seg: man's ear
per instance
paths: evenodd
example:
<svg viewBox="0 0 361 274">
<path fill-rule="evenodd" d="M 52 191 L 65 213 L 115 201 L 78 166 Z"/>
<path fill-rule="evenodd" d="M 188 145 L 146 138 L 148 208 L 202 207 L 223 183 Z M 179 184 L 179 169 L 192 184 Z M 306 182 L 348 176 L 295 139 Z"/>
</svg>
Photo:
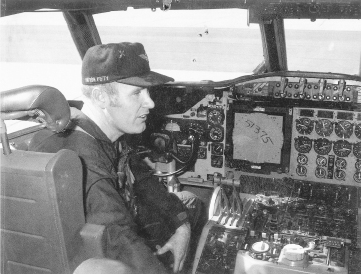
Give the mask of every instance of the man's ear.
<svg viewBox="0 0 361 274">
<path fill-rule="evenodd" d="M 97 87 L 92 90 L 92 99 L 95 104 L 99 107 L 103 109 L 107 107 L 109 105 L 110 101 L 109 95 L 101 88 Z"/>
</svg>

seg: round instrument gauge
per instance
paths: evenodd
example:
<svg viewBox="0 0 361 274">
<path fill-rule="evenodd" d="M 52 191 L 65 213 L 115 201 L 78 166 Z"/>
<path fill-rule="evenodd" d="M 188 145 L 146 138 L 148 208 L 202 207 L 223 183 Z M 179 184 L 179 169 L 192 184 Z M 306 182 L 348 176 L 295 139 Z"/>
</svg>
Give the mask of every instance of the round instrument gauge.
<svg viewBox="0 0 361 274">
<path fill-rule="evenodd" d="M 360 123 L 356 125 L 355 126 L 355 131 L 354 129 L 355 134 L 358 139 L 361 139 L 361 123 Z"/>
<path fill-rule="evenodd" d="M 361 158 L 361 142 L 356 142 L 358 143 L 354 144 L 353 149 L 353 153 L 357 158 Z"/>
<path fill-rule="evenodd" d="M 307 172 L 307 168 L 305 166 L 299 165 L 298 165 L 296 169 L 296 173 L 300 176 L 306 176 Z"/>
<path fill-rule="evenodd" d="M 296 127 L 297 131 L 301 134 L 309 135 L 313 131 L 314 125 L 313 121 L 312 121 L 308 118 L 301 118 L 296 120 Z"/>
<path fill-rule="evenodd" d="M 346 176 L 346 174 L 344 170 L 342 170 L 336 169 L 335 173 L 334 174 L 335 179 L 340 180 L 344 180 Z"/>
<path fill-rule="evenodd" d="M 211 146 L 211 150 L 212 154 L 217 155 L 222 155 L 224 151 L 223 144 L 221 143 L 212 143 Z"/>
<path fill-rule="evenodd" d="M 294 144 L 297 151 L 301 153 L 309 153 L 312 148 L 312 140 L 307 137 L 304 137 L 303 136 L 295 138 L 295 144 Z"/>
<path fill-rule="evenodd" d="M 347 161 L 343 158 L 337 158 L 335 162 L 335 164 L 336 168 L 341 169 L 345 169 L 347 165 Z"/>
<path fill-rule="evenodd" d="M 307 164 L 308 160 L 308 157 L 304 154 L 299 154 L 297 158 L 297 162 L 302 165 L 303 165 Z"/>
<path fill-rule="evenodd" d="M 321 166 L 326 166 L 327 164 L 327 160 L 326 158 L 322 156 L 318 156 L 316 159 L 316 163 L 317 165 L 323 167 Z"/>
<path fill-rule="evenodd" d="M 224 118 L 224 114 L 222 110 L 218 109 L 210 109 L 207 114 L 207 121 L 212 124 L 219 125 L 223 123 Z"/>
<path fill-rule="evenodd" d="M 324 168 L 318 167 L 317 167 L 315 171 L 315 176 L 318 178 L 325 178 L 326 174 L 326 170 Z"/>
<path fill-rule="evenodd" d="M 335 124 L 335 132 L 337 136 L 344 139 L 346 138 L 350 138 L 353 132 L 353 124 L 348 121 L 341 121 Z"/>
<path fill-rule="evenodd" d="M 356 172 L 353 177 L 355 181 L 355 182 L 360 183 L 361 183 L 361 172 Z"/>
<path fill-rule="evenodd" d="M 333 125 L 331 121 L 327 119 L 322 119 L 317 121 L 316 120 L 315 130 L 317 134 L 324 137 L 329 136 L 330 136 L 333 131 Z"/>
<path fill-rule="evenodd" d="M 223 140 L 224 136 L 224 131 L 222 127 L 218 126 L 214 126 L 210 128 L 209 133 L 209 137 L 211 141 L 216 142 L 221 142 Z"/>
<path fill-rule="evenodd" d="M 314 145 L 314 149 L 317 154 L 322 155 L 328 155 L 332 148 L 332 142 L 325 138 L 321 138 L 316 140 L 315 139 Z"/>
<path fill-rule="evenodd" d="M 346 157 L 351 153 L 352 147 L 352 146 L 348 141 L 344 140 L 339 140 L 334 143 L 333 150 L 336 155 L 340 157 Z"/>
<path fill-rule="evenodd" d="M 361 160 L 357 160 L 355 164 L 355 168 L 359 171 L 361 170 Z"/>
</svg>

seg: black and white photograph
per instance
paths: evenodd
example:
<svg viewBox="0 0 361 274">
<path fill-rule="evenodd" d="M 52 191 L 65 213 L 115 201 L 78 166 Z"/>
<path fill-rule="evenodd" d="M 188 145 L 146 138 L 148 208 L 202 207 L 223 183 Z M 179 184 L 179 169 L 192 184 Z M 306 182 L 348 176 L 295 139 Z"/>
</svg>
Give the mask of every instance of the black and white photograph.
<svg viewBox="0 0 361 274">
<path fill-rule="evenodd" d="M 357 0 L 0 0 L 0 110 L 1 114 L 0 239 L 0 274 L 349 274 L 361 274 L 361 1 Z"/>
</svg>

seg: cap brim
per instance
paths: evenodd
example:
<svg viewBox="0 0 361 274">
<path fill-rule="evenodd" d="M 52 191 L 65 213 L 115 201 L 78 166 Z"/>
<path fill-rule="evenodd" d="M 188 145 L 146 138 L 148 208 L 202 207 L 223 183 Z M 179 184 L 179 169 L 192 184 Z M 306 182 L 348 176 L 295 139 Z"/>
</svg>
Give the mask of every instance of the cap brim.
<svg viewBox="0 0 361 274">
<path fill-rule="evenodd" d="M 146 74 L 141 76 L 136 76 L 117 80 L 117 82 L 129 85 L 144 87 L 150 87 L 154 86 L 161 85 L 168 82 L 174 81 L 174 79 L 165 75 L 151 71 Z"/>
</svg>

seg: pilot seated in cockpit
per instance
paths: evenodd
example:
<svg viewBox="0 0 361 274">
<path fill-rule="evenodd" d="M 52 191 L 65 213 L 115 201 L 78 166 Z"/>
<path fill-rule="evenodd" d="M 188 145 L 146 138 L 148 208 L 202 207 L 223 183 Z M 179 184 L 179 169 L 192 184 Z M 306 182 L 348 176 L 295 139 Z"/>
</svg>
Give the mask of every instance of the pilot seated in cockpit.
<svg viewBox="0 0 361 274">
<path fill-rule="evenodd" d="M 142 44 L 125 42 L 103 45 L 98 45 L 89 49 L 83 59 L 82 74 L 84 104 L 80 111 L 73 108 L 71 124 L 63 133 L 55 133 L 44 130 L 35 135 L 30 146 L 30 150 L 54 153 L 61 149 L 69 149 L 78 153 L 83 165 L 86 223 L 105 225 L 106 245 L 105 257 L 122 261 L 132 268 L 134 273 L 167 273 L 169 269 L 159 261 L 171 253 L 174 273 L 182 270 L 189 248 L 191 237 L 191 230 L 195 229 L 201 214 L 201 202 L 195 195 L 188 193 L 169 193 L 147 165 L 143 163 L 126 143 L 123 137 L 127 134 L 137 134 L 145 131 L 147 115 L 154 105 L 148 91 L 149 87 L 163 84 L 174 79 L 149 70 L 149 60 Z"/>
</svg>

